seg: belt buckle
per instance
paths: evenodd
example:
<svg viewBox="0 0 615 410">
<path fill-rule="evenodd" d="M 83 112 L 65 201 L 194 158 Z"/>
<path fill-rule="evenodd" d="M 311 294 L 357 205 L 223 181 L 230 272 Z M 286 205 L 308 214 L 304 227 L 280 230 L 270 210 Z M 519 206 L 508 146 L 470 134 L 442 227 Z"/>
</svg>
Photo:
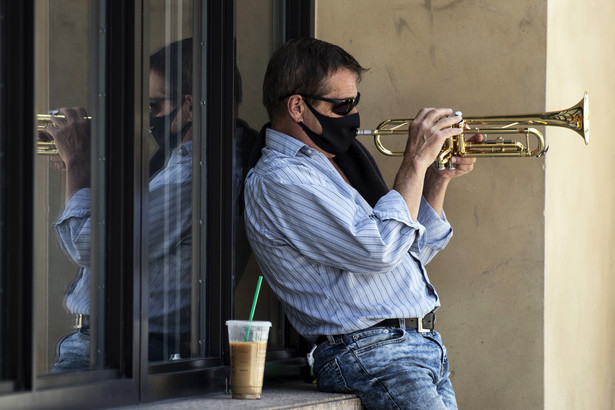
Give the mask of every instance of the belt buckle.
<svg viewBox="0 0 615 410">
<path fill-rule="evenodd" d="M 424 329 L 423 326 L 423 318 L 417 318 L 417 332 L 420 333 L 427 333 L 431 330 L 427 329 Z"/>
<path fill-rule="evenodd" d="M 82 326 L 83 328 L 83 314 L 75 314 L 73 328 L 76 329 L 80 329 Z"/>
</svg>

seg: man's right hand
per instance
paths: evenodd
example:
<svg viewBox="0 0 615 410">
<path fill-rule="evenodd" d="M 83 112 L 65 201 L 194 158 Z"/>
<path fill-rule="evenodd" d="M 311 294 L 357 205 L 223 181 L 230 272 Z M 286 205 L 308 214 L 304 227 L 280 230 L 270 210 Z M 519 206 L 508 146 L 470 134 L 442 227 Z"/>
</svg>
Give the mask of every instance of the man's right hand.
<svg viewBox="0 0 615 410">
<path fill-rule="evenodd" d="M 404 161 L 410 161 L 416 167 L 424 171 L 433 163 L 440 151 L 447 138 L 461 134 L 464 130 L 453 126 L 459 123 L 463 117 L 452 115 L 452 110 L 447 108 L 425 108 L 420 110 L 416 117 L 412 120 L 409 129 L 408 139 L 404 153 Z"/>
<path fill-rule="evenodd" d="M 86 163 L 89 169 L 90 151 L 90 121 L 84 108 L 70 108 L 64 107 L 57 112 L 64 116 L 52 115 L 50 125 L 43 132 L 49 135 L 55 143 L 58 153 L 66 168 L 73 167 L 82 167 Z"/>
<path fill-rule="evenodd" d="M 51 116 L 51 124 L 43 130 L 39 131 L 39 134 L 45 134 L 51 138 L 55 143 L 60 158 L 66 171 L 66 190 L 65 197 L 67 202 L 74 193 L 80 189 L 90 186 L 90 121 L 84 108 L 69 108 L 65 107 L 58 110 L 57 114 Z M 58 116 L 59 113 L 64 117 Z"/>
<path fill-rule="evenodd" d="M 447 138 L 463 133 L 463 128 L 452 127 L 463 119 L 458 116 L 451 116 L 453 110 L 444 108 L 423 108 L 411 122 L 403 160 L 396 176 L 393 188 L 400 193 L 406 202 L 410 215 L 413 220 L 417 218 L 424 186 L 426 172 L 433 163 Z"/>
</svg>

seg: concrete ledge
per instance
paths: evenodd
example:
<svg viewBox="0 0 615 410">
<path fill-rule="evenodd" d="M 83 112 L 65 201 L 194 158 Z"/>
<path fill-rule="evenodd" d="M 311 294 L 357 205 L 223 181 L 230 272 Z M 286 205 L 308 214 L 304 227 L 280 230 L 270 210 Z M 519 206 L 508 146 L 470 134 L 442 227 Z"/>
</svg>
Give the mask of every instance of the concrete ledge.
<svg viewBox="0 0 615 410">
<path fill-rule="evenodd" d="M 211 409 L 281 409 L 348 410 L 362 410 L 360 399 L 356 396 L 349 394 L 339 394 L 319 392 L 314 384 L 296 381 L 282 384 L 265 385 L 260 400 L 233 400 L 230 394 L 221 394 L 151 403 L 145 403 L 139 406 L 125 407 L 124 409 L 148 409 L 168 410 Z"/>
</svg>

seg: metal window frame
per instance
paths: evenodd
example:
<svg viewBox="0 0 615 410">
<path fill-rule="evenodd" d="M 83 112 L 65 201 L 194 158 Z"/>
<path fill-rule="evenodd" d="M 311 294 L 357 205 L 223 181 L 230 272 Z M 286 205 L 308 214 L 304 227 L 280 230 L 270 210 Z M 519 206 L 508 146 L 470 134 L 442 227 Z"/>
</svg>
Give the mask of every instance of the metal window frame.
<svg viewBox="0 0 615 410">
<path fill-rule="evenodd" d="M 148 0 L 108 0 L 107 71 L 105 81 L 109 88 L 104 102 L 107 114 L 106 145 L 106 193 L 113 206 L 106 206 L 106 250 L 113 257 L 106 260 L 107 301 L 104 314 L 109 323 L 104 342 L 108 350 L 109 370 L 38 377 L 35 367 L 32 255 L 33 243 L 33 139 L 7 137 L 29 135 L 34 128 L 33 91 L 34 65 L 34 0 L 0 0 L 0 89 L 1 107 L 0 120 L 0 189 L 5 200 L 0 210 L 0 264 L 3 294 L 0 309 L 4 348 L 1 353 L 0 408 L 69 408 L 92 405 L 110 407 L 220 391 L 226 389 L 229 355 L 224 319 L 233 317 L 233 233 L 227 221 L 232 219 L 232 155 L 235 127 L 233 115 L 235 4 L 224 0 L 195 1 L 195 57 L 195 70 L 207 66 L 208 73 L 205 82 L 196 77 L 195 86 L 201 89 L 200 110 L 195 123 L 206 143 L 198 146 L 204 165 L 196 177 L 207 187 L 205 203 L 196 201 L 195 206 L 206 226 L 194 246 L 208 249 L 199 261 L 205 268 L 207 285 L 200 298 L 208 315 L 200 324 L 206 335 L 202 359 L 165 366 L 149 366 L 143 355 L 147 348 L 140 324 L 141 273 L 140 215 L 143 187 L 142 174 L 144 167 L 138 142 L 144 119 L 127 113 L 140 113 L 144 100 L 147 57 L 143 49 L 145 30 L 143 15 Z M 313 2 L 284 0 L 284 41 L 291 37 L 311 34 Z"/>
<path fill-rule="evenodd" d="M 4 289 L 2 311 L 6 346 L 2 353 L 5 366 L 3 374 L 6 380 L 10 380 L 14 389 L 27 388 L 31 387 L 31 376 L 34 371 L 31 352 L 33 351 L 32 310 L 22 308 L 32 306 L 32 277 L 26 273 L 32 272 L 32 237 L 27 233 L 32 231 L 32 219 L 27 217 L 32 213 L 33 193 L 27 189 L 33 185 L 33 158 L 26 154 L 33 152 L 33 140 L 26 138 L 12 138 L 4 137 L 2 141 L 2 162 L 1 177 L 4 202 L 2 212 L 2 239 L 11 238 L 10 242 L 3 239 L 1 250 L 3 257 L 1 269 Z M 31 2 L 5 2 L 0 3 L 2 10 L 2 67 L 2 86 L 0 93 L 2 99 L 3 119 L 11 118 L 10 122 L 5 120 L 0 123 L 2 135 L 7 136 L 29 135 L 34 115 L 32 104 L 33 88 L 31 80 L 33 63 L 33 32 L 29 32 L 17 37 L 10 36 L 21 27 L 32 27 L 33 8 Z"/>
</svg>

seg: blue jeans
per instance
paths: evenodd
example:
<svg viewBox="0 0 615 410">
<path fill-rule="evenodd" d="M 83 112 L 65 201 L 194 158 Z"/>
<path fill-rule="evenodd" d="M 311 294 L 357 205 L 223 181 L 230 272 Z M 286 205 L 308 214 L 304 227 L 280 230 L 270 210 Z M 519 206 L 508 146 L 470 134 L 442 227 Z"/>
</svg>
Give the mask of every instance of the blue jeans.
<svg viewBox="0 0 615 410">
<path fill-rule="evenodd" d="M 316 376 L 319 390 L 327 392 L 354 393 L 359 396 L 365 409 L 457 409 L 456 399 L 449 377 L 449 367 L 445 348 L 437 332 L 420 333 L 413 329 L 407 329 L 376 327 L 345 335 L 332 337 L 318 346 L 314 352 L 314 375 Z"/>
<path fill-rule="evenodd" d="M 89 326 L 85 326 L 75 332 L 71 333 L 66 336 L 58 343 L 57 350 L 57 361 L 49 373 L 59 373 L 63 372 L 88 369 L 90 364 L 90 339 Z"/>
<path fill-rule="evenodd" d="M 57 361 L 49 373 L 60 373 L 69 371 L 84 370 L 90 368 L 90 331 L 89 326 L 85 326 L 78 330 L 69 334 L 60 340 L 57 346 Z M 176 340 L 170 336 L 165 337 L 162 333 L 151 333 L 148 340 L 149 356 L 149 361 L 159 361 L 168 360 L 171 354 L 180 353 L 182 358 L 186 358 L 190 357 L 190 333 L 182 333 L 176 336 L 180 341 L 179 346 Z"/>
</svg>

